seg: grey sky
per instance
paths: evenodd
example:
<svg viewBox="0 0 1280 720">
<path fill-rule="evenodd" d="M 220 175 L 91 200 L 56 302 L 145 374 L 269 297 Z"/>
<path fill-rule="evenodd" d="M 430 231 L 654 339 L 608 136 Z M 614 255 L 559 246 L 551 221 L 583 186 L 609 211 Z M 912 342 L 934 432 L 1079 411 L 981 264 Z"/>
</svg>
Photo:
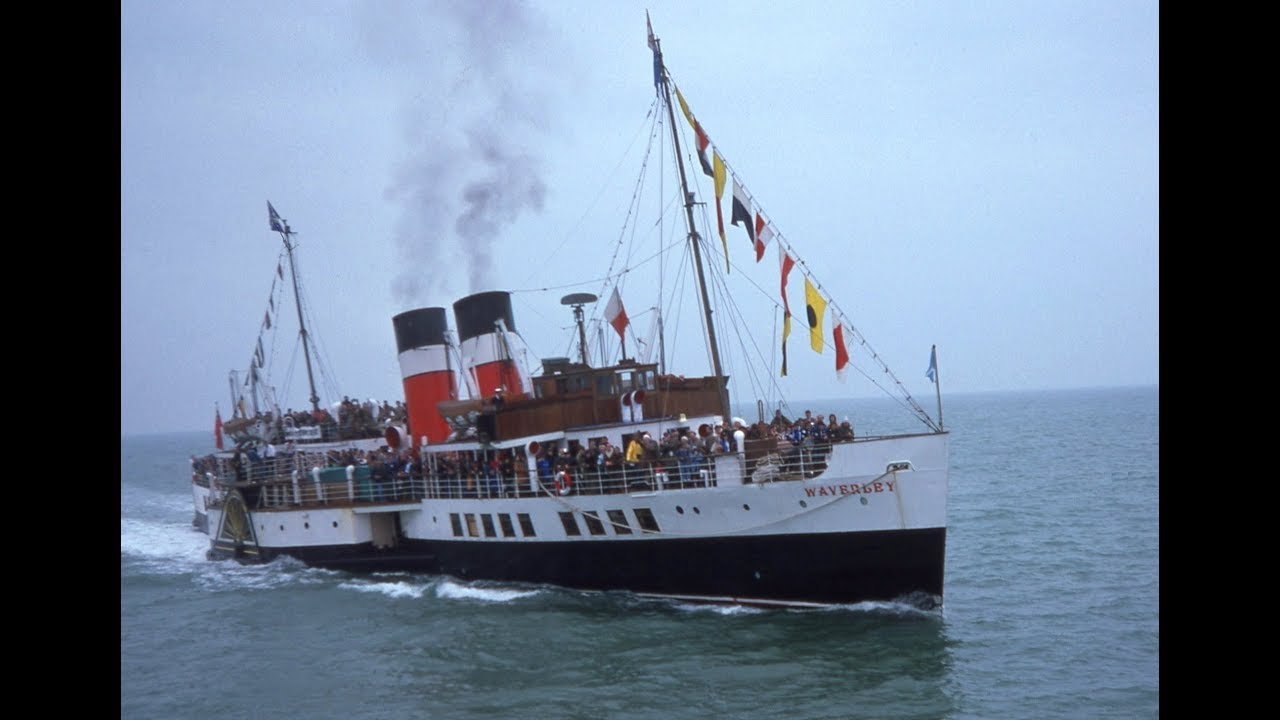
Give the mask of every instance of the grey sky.
<svg viewBox="0 0 1280 720">
<path fill-rule="evenodd" d="M 121 419 L 123 433 L 210 429 L 216 402 L 228 417 L 228 371 L 248 367 L 282 244 L 266 225 L 268 199 L 296 230 L 314 330 L 340 392 L 394 402 L 402 396 L 390 317 L 413 307 L 447 305 L 471 291 L 555 286 L 602 277 L 623 220 L 654 92 L 643 18 L 648 8 L 674 80 L 730 167 L 844 313 L 918 399 L 932 409 L 932 387 L 924 377 L 930 344 L 938 344 L 944 392 L 1159 384 L 1159 161 L 1158 4 L 1146 2 L 535 2 L 169 2 L 125 0 L 121 13 Z M 516 324 L 538 357 L 570 354 L 569 318 L 558 297 L 576 290 L 599 292 L 599 285 L 515 294 Z M 792 372 L 781 386 L 793 399 L 877 395 L 863 376 L 835 384 L 831 352 L 815 355 L 798 325 L 789 344 Z M 739 228 L 727 229 L 733 273 L 776 289 L 777 261 L 773 248 L 757 266 Z M 273 377 L 290 374 L 283 405 L 306 407 L 305 371 L 288 340 L 273 350 Z M 650 304 L 637 280 L 622 288 L 633 318 Z M 790 303 L 803 314 L 803 285 L 798 272 L 790 280 Z M 761 305 L 759 341 L 771 343 L 772 309 Z M 705 200 L 711 184 L 693 167 Z"/>
</svg>

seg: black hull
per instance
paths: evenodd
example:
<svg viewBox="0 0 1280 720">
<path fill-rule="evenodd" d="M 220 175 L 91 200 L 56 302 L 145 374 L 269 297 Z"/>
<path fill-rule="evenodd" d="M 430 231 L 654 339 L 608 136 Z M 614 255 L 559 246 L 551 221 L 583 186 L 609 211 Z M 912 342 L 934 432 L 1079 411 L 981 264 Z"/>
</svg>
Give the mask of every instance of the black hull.
<svg viewBox="0 0 1280 720">
<path fill-rule="evenodd" d="M 284 550 L 261 549 L 257 557 L 263 561 L 287 554 L 312 566 L 356 572 L 399 571 L 448 575 L 467 580 L 487 580 L 547 584 L 583 590 L 623 590 L 643 594 L 759 604 L 843 604 L 926 596 L 936 603 L 942 599 L 946 529 L 931 529 L 849 533 L 623 541 L 503 542 L 401 540 L 396 549 L 375 550 L 371 545 L 292 548 Z"/>
</svg>

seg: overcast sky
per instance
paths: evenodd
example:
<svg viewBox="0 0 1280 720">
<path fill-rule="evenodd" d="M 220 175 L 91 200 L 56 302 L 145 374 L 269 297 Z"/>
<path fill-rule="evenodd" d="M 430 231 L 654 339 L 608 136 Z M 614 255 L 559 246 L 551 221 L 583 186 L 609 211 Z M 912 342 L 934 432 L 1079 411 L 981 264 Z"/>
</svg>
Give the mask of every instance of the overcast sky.
<svg viewBox="0 0 1280 720">
<path fill-rule="evenodd" d="M 570 316 L 558 299 L 568 292 L 601 293 L 643 157 L 654 94 L 644 18 L 648 8 L 672 77 L 731 170 L 841 312 L 921 403 L 932 407 L 933 388 L 924 376 L 931 344 L 938 344 L 943 393 L 1159 384 L 1159 160 L 1158 3 L 1149 2 L 728 2 L 563 0 L 540 2 L 124 1 L 121 12 L 121 426 L 124 434 L 211 428 L 216 404 L 229 416 L 229 370 L 246 371 L 267 311 L 282 244 L 266 223 L 269 200 L 297 233 L 305 296 L 329 379 L 320 390 L 394 402 L 403 396 L 390 317 L 413 307 L 444 306 L 473 291 L 512 289 L 517 328 L 536 358 L 575 353 Z M 846 383 L 835 382 L 832 350 L 814 354 L 801 324 L 789 342 L 791 373 L 777 388 L 796 399 L 875 396 L 881 372 L 859 355 Z M 305 370 L 291 335 L 265 351 L 286 406 L 307 407 Z M 755 264 L 741 228 L 728 228 L 732 280 L 745 280 L 777 294 L 777 255 Z M 632 278 L 621 289 L 637 329 L 646 330 L 654 288 Z M 776 345 L 776 310 L 766 301 L 743 311 L 766 353 Z M 296 326 L 291 294 L 277 295 L 276 327 Z M 745 371 L 734 365 L 735 403 L 755 403 Z M 788 297 L 804 321 L 803 274 L 795 272 Z M 690 167 L 703 201 L 713 202 L 710 181 Z M 705 374 L 705 352 L 694 351 L 695 366 L 673 372 Z M 650 161 L 650 174 L 671 169 L 669 155 Z M 662 230 L 669 238 L 681 217 L 669 211 Z"/>
</svg>

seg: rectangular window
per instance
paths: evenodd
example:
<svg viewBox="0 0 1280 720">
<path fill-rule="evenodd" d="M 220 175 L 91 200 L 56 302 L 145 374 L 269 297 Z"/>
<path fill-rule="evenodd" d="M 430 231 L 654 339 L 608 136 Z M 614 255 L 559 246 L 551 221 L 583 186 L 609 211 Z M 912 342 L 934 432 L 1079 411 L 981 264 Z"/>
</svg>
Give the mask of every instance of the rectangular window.
<svg viewBox="0 0 1280 720">
<path fill-rule="evenodd" d="M 596 377 L 596 393 L 599 395 L 610 395 L 614 394 L 613 385 L 613 377 L 610 375 L 600 375 Z"/>
<path fill-rule="evenodd" d="M 463 537 L 463 532 L 460 515 L 457 513 L 450 513 L 450 519 L 454 537 Z"/>
<path fill-rule="evenodd" d="M 509 514 L 504 513 L 499 515 L 499 522 L 502 532 L 503 537 L 516 537 L 511 517 Z"/>
<path fill-rule="evenodd" d="M 660 532 L 658 524 L 650 509 L 646 508 L 636 508 L 634 511 L 638 522 L 642 531 L 655 533 Z"/>
<path fill-rule="evenodd" d="M 475 515 L 471 513 L 465 513 L 465 519 L 468 535 L 472 537 L 479 537 L 475 518 Z"/>
<path fill-rule="evenodd" d="M 596 512 L 592 511 L 583 511 L 583 517 L 587 525 L 590 534 L 595 535 L 605 535 L 604 527 Z"/>
<path fill-rule="evenodd" d="M 535 537 L 536 535 L 533 524 L 532 524 L 530 515 L 526 513 L 518 513 L 517 518 L 524 537 Z"/>
<path fill-rule="evenodd" d="M 632 534 L 632 530 L 623 511 L 621 510 L 608 510 L 607 515 L 613 527 L 614 533 L 619 535 L 626 534 Z"/>
<path fill-rule="evenodd" d="M 485 537 L 496 537 L 496 532 L 492 516 L 488 514 L 485 514 L 481 516 Z"/>
<path fill-rule="evenodd" d="M 573 513 L 568 511 L 558 513 L 567 536 L 580 536 L 581 532 Z"/>
</svg>

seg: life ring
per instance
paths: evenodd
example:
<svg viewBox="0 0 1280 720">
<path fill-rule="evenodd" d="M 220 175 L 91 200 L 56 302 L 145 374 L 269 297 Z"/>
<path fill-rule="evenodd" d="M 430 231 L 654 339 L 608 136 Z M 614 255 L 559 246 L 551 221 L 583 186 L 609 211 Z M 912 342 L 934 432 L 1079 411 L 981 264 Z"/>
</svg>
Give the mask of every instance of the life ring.
<svg viewBox="0 0 1280 720">
<path fill-rule="evenodd" d="M 557 475 L 554 485 L 557 494 L 561 496 L 567 496 L 572 490 L 572 478 L 567 472 L 563 471 Z"/>
</svg>

